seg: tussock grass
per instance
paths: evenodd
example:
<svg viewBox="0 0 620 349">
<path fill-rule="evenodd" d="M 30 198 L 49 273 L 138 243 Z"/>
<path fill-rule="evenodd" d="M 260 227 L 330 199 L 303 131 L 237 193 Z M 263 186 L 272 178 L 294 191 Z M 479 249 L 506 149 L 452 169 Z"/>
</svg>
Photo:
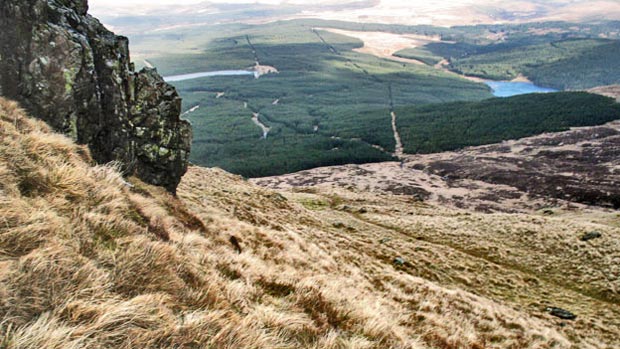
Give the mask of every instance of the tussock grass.
<svg viewBox="0 0 620 349">
<path fill-rule="evenodd" d="M 410 348 L 614 348 L 618 310 L 617 303 L 604 303 L 571 290 L 560 289 L 560 300 L 582 312 L 576 323 L 563 326 L 531 304 L 533 297 L 548 298 L 556 284 L 536 278 L 536 286 L 523 290 L 533 276 L 513 268 L 520 260 L 493 259 L 468 245 L 468 240 L 455 240 L 455 247 L 439 240 L 443 236 L 452 237 L 462 213 L 434 207 L 387 201 L 395 198 L 342 192 L 277 193 L 248 184 L 244 179 L 220 171 L 191 167 L 179 190 L 179 198 L 132 178 L 125 182 L 114 165 L 94 166 L 86 149 L 53 132 L 45 125 L 24 115 L 15 103 L 0 100 L 0 348 Z M 468 216 L 469 231 L 476 232 L 490 223 L 491 216 Z M 529 227 L 531 217 L 509 217 L 513 225 Z M 304 208 L 307 201 L 334 203 L 317 210 Z M 395 267 L 391 261 L 397 254 L 407 258 L 407 266 Z M 601 314 L 601 323 L 589 321 L 587 307 Z M 240 242 L 241 253 L 229 242 L 232 235 Z M 392 237 L 389 243 L 379 244 L 381 237 Z M 514 250 L 520 245 L 505 237 Z M 610 227 L 604 234 L 615 234 Z"/>
</svg>

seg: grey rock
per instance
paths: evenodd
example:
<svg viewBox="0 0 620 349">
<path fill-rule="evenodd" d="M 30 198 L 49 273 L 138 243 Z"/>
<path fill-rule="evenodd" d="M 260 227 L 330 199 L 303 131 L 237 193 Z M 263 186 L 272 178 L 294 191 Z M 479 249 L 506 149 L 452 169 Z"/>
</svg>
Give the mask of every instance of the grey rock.
<svg viewBox="0 0 620 349">
<path fill-rule="evenodd" d="M 395 259 L 394 257 L 393 263 L 398 266 L 403 266 L 407 263 L 406 262 L 402 257 L 396 257 Z"/>
<path fill-rule="evenodd" d="M 128 39 L 111 33 L 96 19 L 87 14 L 88 4 L 86 0 L 2 0 L 0 7 L 0 95 L 16 100 L 32 115 L 45 121 L 55 129 L 68 135 L 79 143 L 88 145 L 95 160 L 99 163 L 118 162 L 127 176 L 135 174 L 146 182 L 164 187 L 173 193 L 187 168 L 192 136 L 191 125 L 180 118 L 182 101 L 174 88 L 163 81 L 155 70 L 149 69 L 135 72 L 129 56 Z"/>
<path fill-rule="evenodd" d="M 602 235 L 600 232 L 596 231 L 592 231 L 585 234 L 579 239 L 582 241 L 588 241 L 602 237 Z"/>
<path fill-rule="evenodd" d="M 380 245 L 381 244 L 384 244 L 392 240 L 391 238 L 385 237 L 387 238 L 383 238 L 379 240 Z"/>
<path fill-rule="evenodd" d="M 555 307 L 549 307 L 545 309 L 552 315 L 562 319 L 568 320 L 572 320 L 576 319 L 576 315 L 567 310 L 561 308 Z"/>
</svg>

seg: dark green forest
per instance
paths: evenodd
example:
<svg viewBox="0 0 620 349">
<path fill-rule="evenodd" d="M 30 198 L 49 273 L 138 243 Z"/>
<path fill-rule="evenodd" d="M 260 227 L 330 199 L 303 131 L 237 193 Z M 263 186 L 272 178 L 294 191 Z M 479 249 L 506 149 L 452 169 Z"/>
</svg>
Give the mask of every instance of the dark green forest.
<svg viewBox="0 0 620 349">
<path fill-rule="evenodd" d="M 164 76 L 204 71 L 250 69 L 258 59 L 261 64 L 275 67 L 280 72 L 255 79 L 250 76 L 214 77 L 174 82 L 183 98 L 184 117 L 192 122 L 195 134 L 191 161 L 204 166 L 215 166 L 248 177 L 257 177 L 282 174 L 320 166 L 392 160 L 395 146 L 390 110 L 397 109 L 399 129 L 407 152 L 427 152 L 457 149 L 464 146 L 489 143 L 588 124 L 595 124 L 618 117 L 616 107 L 607 105 L 595 96 L 578 94 L 530 95 L 514 99 L 481 101 L 492 97 L 491 91 L 485 84 L 475 83 L 433 67 L 442 60 L 449 62 L 447 68 L 458 73 L 506 81 L 522 74 L 541 86 L 563 89 L 579 89 L 620 82 L 619 45 L 620 22 L 603 22 L 595 24 L 552 22 L 515 25 L 486 25 L 448 28 L 341 22 L 309 19 L 276 22 L 262 25 L 232 24 L 181 28 L 161 33 L 149 33 L 132 38 L 132 48 L 141 54 L 135 63 L 139 66 L 148 63 L 155 65 Z M 364 44 L 359 40 L 317 28 L 333 28 L 358 31 L 376 31 L 429 35 L 446 40 L 400 51 L 395 55 L 422 61 L 425 65 L 398 62 L 354 51 Z M 251 119 L 258 112 L 260 121 L 270 129 L 265 140 L 262 130 Z"/>
<path fill-rule="evenodd" d="M 185 115 L 193 124 L 195 136 L 191 160 L 200 165 L 221 167 L 231 172 L 250 177 L 277 175 L 320 166 L 393 160 L 394 141 L 389 107 L 467 100 L 480 100 L 493 96 L 485 84 L 474 83 L 429 67 L 392 61 L 352 51 L 362 45 L 360 40 L 319 30 L 295 22 L 238 28 L 235 36 L 212 39 L 207 45 L 207 57 L 218 62 L 217 66 L 207 67 L 209 61 L 201 62 L 200 69 L 236 69 L 251 66 L 254 59 L 253 50 L 262 64 L 276 67 L 280 73 L 265 75 L 256 80 L 253 76 L 217 77 L 174 82 L 184 99 L 184 111 L 200 105 L 199 109 Z M 179 68 L 170 57 L 149 59 L 156 65 L 164 68 L 163 72 L 178 73 Z M 266 139 L 262 139 L 262 130 L 251 121 L 253 113 L 258 113 L 261 120 L 270 130 Z M 384 108 L 386 113 L 378 117 L 364 113 Z M 190 64 L 200 61 L 189 54 L 181 61 Z"/>
<path fill-rule="evenodd" d="M 562 92 L 558 93 L 520 95 L 508 98 L 494 98 L 478 102 L 459 102 L 437 105 L 397 108 L 399 129 L 406 154 L 429 153 L 453 150 L 469 146 L 497 143 L 506 140 L 521 138 L 547 132 L 555 132 L 567 130 L 571 127 L 599 125 L 620 118 L 620 106 L 614 99 L 582 92 Z"/>
</svg>

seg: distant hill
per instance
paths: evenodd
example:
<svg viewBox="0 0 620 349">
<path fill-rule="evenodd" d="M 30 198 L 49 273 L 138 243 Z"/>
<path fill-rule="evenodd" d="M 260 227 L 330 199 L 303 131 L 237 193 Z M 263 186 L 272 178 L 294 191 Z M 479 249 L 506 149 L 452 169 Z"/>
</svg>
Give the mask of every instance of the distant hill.
<svg viewBox="0 0 620 349">
<path fill-rule="evenodd" d="M 498 23 L 527 23 L 547 21 L 590 22 L 605 20 L 617 20 L 620 16 L 620 4 L 610 0 L 599 0 L 593 5 L 589 0 L 550 0 L 546 1 L 528 0 L 509 2 L 497 0 L 475 0 L 465 1 L 435 0 L 427 2 L 404 2 L 400 0 L 367 0 L 287 1 L 254 1 L 243 4 L 221 0 L 206 2 L 197 1 L 193 4 L 169 4 L 145 1 L 129 4 L 119 1 L 97 0 L 91 6 L 92 12 L 114 28 L 128 35 L 175 27 L 180 28 L 188 28 L 198 24 L 227 23 L 252 23 L 297 18 L 340 20 L 353 22 L 413 25 L 425 24 L 443 27 Z"/>
</svg>

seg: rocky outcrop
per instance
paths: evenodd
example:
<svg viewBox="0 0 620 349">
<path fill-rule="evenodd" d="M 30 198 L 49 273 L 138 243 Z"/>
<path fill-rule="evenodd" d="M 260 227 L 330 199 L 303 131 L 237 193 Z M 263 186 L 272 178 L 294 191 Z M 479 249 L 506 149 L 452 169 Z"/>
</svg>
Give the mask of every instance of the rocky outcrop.
<svg viewBox="0 0 620 349">
<path fill-rule="evenodd" d="M 130 61 L 127 38 L 113 34 L 96 19 L 87 15 L 88 5 L 86 0 L 2 0 L 0 7 L 0 94 L 20 102 L 32 115 L 44 120 L 54 128 L 69 135 L 78 142 L 89 146 L 94 159 L 100 163 L 118 161 L 127 175 L 136 174 L 148 183 L 163 186 L 173 193 L 187 167 L 191 141 L 191 126 L 180 118 L 181 100 L 174 88 L 164 82 L 154 69 L 147 69 L 136 73 Z"/>
</svg>

